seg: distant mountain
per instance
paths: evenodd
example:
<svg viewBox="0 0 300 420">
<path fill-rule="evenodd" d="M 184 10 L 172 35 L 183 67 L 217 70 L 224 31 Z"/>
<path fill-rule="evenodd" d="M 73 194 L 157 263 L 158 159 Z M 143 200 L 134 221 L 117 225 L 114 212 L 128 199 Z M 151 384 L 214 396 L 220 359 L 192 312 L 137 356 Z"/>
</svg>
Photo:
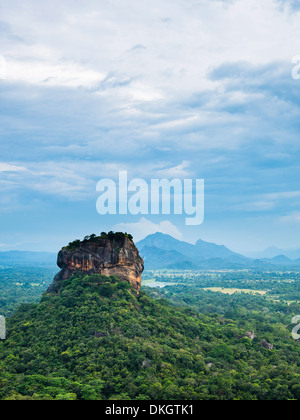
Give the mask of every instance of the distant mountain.
<svg viewBox="0 0 300 420">
<path fill-rule="evenodd" d="M 249 254 L 250 257 L 255 258 L 265 259 L 266 258 L 270 259 L 274 258 L 278 256 L 284 256 L 292 260 L 295 260 L 300 258 L 300 249 L 290 249 L 288 250 L 280 249 L 276 247 L 270 247 L 265 250 L 261 252 L 257 252 Z"/>
<path fill-rule="evenodd" d="M 294 264 L 294 261 L 290 259 L 284 255 L 279 255 L 269 260 L 273 263 L 277 264 L 290 265 Z"/>
<path fill-rule="evenodd" d="M 276 265 L 277 266 L 286 267 L 288 266 L 298 268 L 296 267 L 300 267 L 300 259 L 293 260 L 289 258 L 284 255 L 279 255 L 273 258 L 265 259 L 258 260 L 262 263 L 269 264 L 271 264 L 272 266 Z"/>
<path fill-rule="evenodd" d="M 160 233 L 157 233 L 150 235 L 141 241 L 136 244 L 140 251 L 146 247 L 155 248 L 167 251 L 176 251 L 183 255 L 190 257 L 192 256 L 194 249 L 194 245 L 186 242 L 180 241 L 172 237 L 172 236 Z"/>
<path fill-rule="evenodd" d="M 146 268 L 157 269 L 165 268 L 170 269 L 184 270 L 187 269 L 196 269 L 198 266 L 194 265 L 191 259 L 177 251 L 173 250 L 164 250 L 159 248 L 146 246 L 142 248 L 141 254 L 144 260 Z"/>
<path fill-rule="evenodd" d="M 44 265 L 51 266 L 56 266 L 56 261 L 57 257 L 55 253 L 41 252 L 19 251 L 9 251 L 7 252 L 0 252 L 0 265 L 20 265 L 25 266 L 31 265 L 46 266 Z"/>
<path fill-rule="evenodd" d="M 213 243 L 206 242 L 202 240 L 198 240 L 194 247 L 195 249 L 195 257 L 199 257 L 203 260 L 213 259 L 217 259 L 228 260 L 235 263 L 244 263 L 249 262 L 248 258 L 232 251 L 223 245 L 217 245 Z"/>
<path fill-rule="evenodd" d="M 224 246 L 199 240 L 195 245 L 182 241 L 177 240 L 171 236 L 159 233 L 148 236 L 137 244 L 141 254 L 145 261 L 145 265 L 146 269 L 169 268 L 185 269 L 206 268 L 239 268 L 250 262 L 251 260 L 243 256 L 232 251 Z"/>
<path fill-rule="evenodd" d="M 274 247 L 268 249 L 261 253 L 253 254 L 253 258 L 249 258 L 232 251 L 225 246 L 199 240 L 194 245 L 186 242 L 178 240 L 169 235 L 157 233 L 148 236 L 137 244 L 139 250 L 141 255 L 144 259 L 146 269 L 167 269 L 186 270 L 209 269 L 259 269 L 275 270 L 288 268 L 300 270 L 300 250 L 296 250 L 284 251 Z M 0 252 L 0 266 L 20 266 L 57 267 L 57 257 L 55 253 L 43 252 L 19 251 L 9 251 L 7 252 Z"/>
</svg>

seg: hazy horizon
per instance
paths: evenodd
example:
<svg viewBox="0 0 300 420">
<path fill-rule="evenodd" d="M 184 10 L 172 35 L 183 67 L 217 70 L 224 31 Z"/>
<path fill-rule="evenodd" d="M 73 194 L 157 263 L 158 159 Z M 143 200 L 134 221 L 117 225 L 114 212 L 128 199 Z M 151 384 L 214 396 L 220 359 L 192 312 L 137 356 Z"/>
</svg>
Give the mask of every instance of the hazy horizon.
<svg viewBox="0 0 300 420">
<path fill-rule="evenodd" d="M 278 253 L 275 252 L 275 256 L 280 255 L 280 251 L 289 252 L 296 251 L 300 250 L 300 246 L 298 247 L 284 249 L 280 249 L 276 247 L 270 247 L 262 249 L 259 249 L 247 252 L 242 252 L 236 249 L 231 249 L 233 248 L 227 247 L 227 248 L 234 252 L 250 258 L 262 258 L 260 254 L 262 254 L 268 251 L 272 251 L 278 250 Z M 52 248 L 48 249 L 40 249 L 42 248 L 36 249 L 8 249 L 4 251 L 0 249 L 0 253 L 3 252 L 41 252 L 57 254 L 59 250 L 70 242 L 69 240 L 63 244 L 56 249 Z M 155 232 L 145 236 L 137 240 L 133 239 L 136 244 L 140 242 L 150 235 L 154 235 L 158 233 L 163 233 L 161 232 Z M 195 241 L 191 242 L 186 240 L 182 238 L 183 239 L 177 239 L 190 244 L 195 245 L 198 240 L 202 240 L 202 237 Z M 217 245 L 222 245 L 227 246 L 222 243 L 217 243 L 210 241 L 204 241 L 207 242 L 213 243 Z M 173 238 L 175 238 L 171 235 L 167 235 Z M 76 240 L 73 237 L 71 240 Z M 78 237 L 77 239 L 84 239 Z M 297 259 L 295 258 L 289 258 L 292 259 Z"/>
<path fill-rule="evenodd" d="M 281 249 L 300 248 L 299 122 L 300 112 L 300 85 L 295 66 L 299 57 L 300 9 L 294 1 L 265 0 L 199 1 L 154 1 L 146 5 L 136 0 L 109 0 L 103 3 L 93 0 L 81 2 L 46 0 L 37 8 L 33 0 L 13 1 L 0 4 L 0 84 L 1 106 L 0 210 L 1 226 L 0 251 L 12 249 L 55 251 L 67 242 L 90 233 L 110 230 L 131 232 L 137 240 L 158 231 L 192 243 L 199 239 L 223 245 L 239 253 L 246 254 L 274 246 Z M 185 226 L 185 215 L 99 215 L 96 210 L 96 183 L 103 178 L 117 179 L 119 171 L 127 171 L 130 179 L 141 178 L 148 182 L 154 178 L 205 179 L 205 220 L 201 226 Z"/>
</svg>

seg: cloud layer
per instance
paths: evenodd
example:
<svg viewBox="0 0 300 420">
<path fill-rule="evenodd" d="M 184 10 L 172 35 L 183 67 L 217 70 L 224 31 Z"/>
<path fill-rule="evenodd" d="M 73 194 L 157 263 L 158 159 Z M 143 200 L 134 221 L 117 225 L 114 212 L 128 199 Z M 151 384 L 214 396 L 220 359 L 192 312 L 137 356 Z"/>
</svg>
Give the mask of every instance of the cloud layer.
<svg viewBox="0 0 300 420">
<path fill-rule="evenodd" d="M 186 239 L 195 241 L 200 235 L 239 249 L 246 241 L 250 248 L 294 242 L 292 227 L 277 228 L 278 220 L 298 214 L 300 202 L 298 195 L 293 193 L 299 191 L 299 98 L 300 82 L 292 78 L 292 57 L 299 54 L 299 8 L 295 1 L 259 0 L 233 0 L 229 2 L 214 0 L 155 0 L 146 5 L 137 0 L 109 0 L 104 3 L 94 0 L 83 2 L 46 0 L 39 6 L 32 0 L 11 0 L 0 5 L 0 55 L 5 59 L 6 77 L 0 80 L 1 119 L 0 130 L 1 161 L 0 166 L 0 212 L 8 219 L 4 224 L 14 229 L 16 219 L 36 230 L 36 215 L 23 212 L 33 206 L 52 227 L 58 218 L 66 217 L 63 212 L 72 203 L 71 219 L 78 225 L 84 213 L 89 215 L 90 225 L 107 226 L 134 223 L 137 230 L 142 228 L 139 220 L 99 220 L 95 210 L 95 184 L 102 177 L 116 178 L 119 170 L 128 170 L 130 177 L 206 178 L 206 223 L 198 230 L 184 229 L 182 222 L 171 218 L 168 222 L 183 232 Z M 160 228 L 163 220 L 144 222 L 148 232 Z M 29 231 L 17 229 L 15 235 L 26 236 Z M 240 235 L 242 223 L 248 227 Z M 256 238 L 251 237 L 253 230 L 258 232 Z"/>
</svg>

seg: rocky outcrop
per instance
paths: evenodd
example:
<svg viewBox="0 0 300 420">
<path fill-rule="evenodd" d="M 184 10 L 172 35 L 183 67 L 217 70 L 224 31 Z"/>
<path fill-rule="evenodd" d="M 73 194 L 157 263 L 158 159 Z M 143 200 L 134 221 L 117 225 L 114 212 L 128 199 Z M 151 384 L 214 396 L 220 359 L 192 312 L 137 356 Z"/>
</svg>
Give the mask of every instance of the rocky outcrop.
<svg viewBox="0 0 300 420">
<path fill-rule="evenodd" d="M 274 347 L 275 346 L 269 343 L 265 340 L 262 340 L 260 343 L 264 348 L 271 351 L 271 349 L 272 351 Z"/>
<path fill-rule="evenodd" d="M 239 339 L 245 338 L 249 338 L 252 342 L 256 337 L 256 336 L 254 332 L 255 331 L 251 331 L 249 332 L 245 332 L 247 333 L 241 336 L 237 337 Z"/>
<path fill-rule="evenodd" d="M 256 337 L 256 336 L 254 332 L 255 331 L 249 331 L 251 332 L 247 332 L 245 335 L 245 338 L 249 338 L 252 342 Z"/>
<path fill-rule="evenodd" d="M 102 338 L 107 337 L 107 334 L 103 332 L 97 331 L 94 333 L 95 338 Z"/>
<path fill-rule="evenodd" d="M 71 277 L 76 272 L 84 272 L 88 274 L 100 274 L 104 276 L 116 276 L 122 281 L 128 281 L 134 290 L 139 291 L 141 286 L 141 275 L 144 269 L 144 263 L 134 243 L 129 235 L 115 235 L 96 237 L 92 235 L 91 239 L 87 239 L 83 241 L 76 241 L 70 244 L 59 252 L 57 263 L 61 270 L 57 275 L 48 290 L 50 293 L 57 289 L 60 282 Z"/>
</svg>

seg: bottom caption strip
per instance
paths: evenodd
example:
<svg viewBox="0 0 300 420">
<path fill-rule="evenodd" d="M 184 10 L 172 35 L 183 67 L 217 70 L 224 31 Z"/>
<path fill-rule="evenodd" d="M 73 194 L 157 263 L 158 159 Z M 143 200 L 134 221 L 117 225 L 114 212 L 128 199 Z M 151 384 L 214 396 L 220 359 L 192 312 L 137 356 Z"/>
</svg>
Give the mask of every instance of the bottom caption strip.
<svg viewBox="0 0 300 420">
<path fill-rule="evenodd" d="M 110 404 L 106 406 L 105 411 L 105 415 L 112 416 L 128 416 L 134 418 L 150 415 L 154 416 L 157 415 L 166 415 L 189 416 L 194 416 L 195 414 L 194 404 L 160 403 L 154 403 L 141 402 L 141 403 L 130 406 L 130 404 Z"/>
</svg>

